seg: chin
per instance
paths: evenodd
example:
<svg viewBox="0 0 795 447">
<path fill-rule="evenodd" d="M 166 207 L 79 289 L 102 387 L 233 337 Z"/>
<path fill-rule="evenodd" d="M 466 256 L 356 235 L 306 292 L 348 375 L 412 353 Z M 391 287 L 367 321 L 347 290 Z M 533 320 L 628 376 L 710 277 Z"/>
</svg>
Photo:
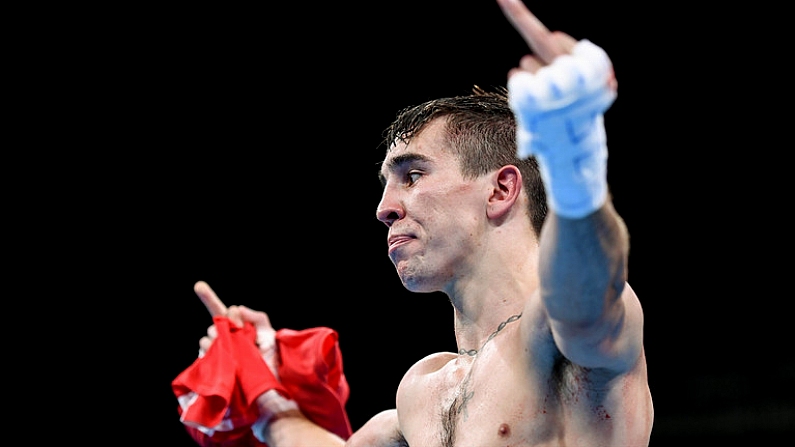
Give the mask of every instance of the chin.
<svg viewBox="0 0 795 447">
<path fill-rule="evenodd" d="M 437 287 L 432 287 L 430 282 L 424 277 L 415 275 L 411 275 L 399 274 L 400 279 L 404 287 L 408 290 L 412 292 L 421 293 L 430 293 L 439 290 Z"/>
<path fill-rule="evenodd" d="M 425 269 L 420 269 L 416 263 L 410 265 L 407 261 L 401 261 L 396 264 L 396 270 L 401 282 L 406 289 L 412 292 L 423 293 L 428 293 L 440 290 L 438 282 L 438 275 L 433 275 Z"/>
</svg>

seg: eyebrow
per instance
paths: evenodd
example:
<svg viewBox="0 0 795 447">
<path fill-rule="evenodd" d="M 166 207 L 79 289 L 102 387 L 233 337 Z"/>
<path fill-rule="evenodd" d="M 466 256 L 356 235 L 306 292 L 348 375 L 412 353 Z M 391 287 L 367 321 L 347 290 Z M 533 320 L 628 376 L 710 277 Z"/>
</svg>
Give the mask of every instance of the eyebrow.
<svg viewBox="0 0 795 447">
<path fill-rule="evenodd" d="M 406 165 L 415 162 L 425 162 L 430 161 L 430 158 L 424 155 L 416 153 L 406 153 L 394 157 L 390 159 L 384 165 L 389 172 L 396 172 Z M 383 166 L 382 169 L 378 171 L 378 176 L 383 186 L 386 182 L 386 179 L 383 173 Z"/>
</svg>

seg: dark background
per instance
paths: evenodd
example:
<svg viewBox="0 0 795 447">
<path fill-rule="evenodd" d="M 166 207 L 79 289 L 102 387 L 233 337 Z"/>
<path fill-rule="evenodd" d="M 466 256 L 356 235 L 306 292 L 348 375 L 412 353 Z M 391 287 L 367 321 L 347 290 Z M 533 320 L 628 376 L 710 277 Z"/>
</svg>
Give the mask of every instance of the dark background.
<svg viewBox="0 0 795 447">
<path fill-rule="evenodd" d="M 302 3 L 247 9 L 215 5 L 100 11 L 101 21 L 70 30 L 70 43 L 50 42 L 71 64 L 56 64 L 64 85 L 49 86 L 56 100 L 52 112 L 69 115 L 75 124 L 63 130 L 72 140 L 69 161 L 85 161 L 82 172 L 50 192 L 79 217 L 49 234 L 66 240 L 53 263 L 66 268 L 90 257 L 91 268 L 69 277 L 69 291 L 91 301 L 104 317 L 83 324 L 88 356 L 105 364 L 96 375 L 82 372 L 88 387 L 98 388 L 106 404 L 128 395 L 128 404 L 107 412 L 114 430 L 133 430 L 133 438 L 176 446 L 194 445 L 180 424 L 169 382 L 195 359 L 198 341 L 212 321 L 191 288 L 197 280 L 206 280 L 227 304 L 242 304 L 268 312 L 275 328 L 333 327 L 338 330 L 351 392 L 347 408 L 355 429 L 377 412 L 394 406 L 396 385 L 409 366 L 428 353 L 454 349 L 451 307 L 443 294 L 412 294 L 403 289 L 386 254 L 386 228 L 374 218 L 380 192 L 376 165 L 382 158 L 381 133 L 400 108 L 436 97 L 468 93 L 475 84 L 488 89 L 505 84 L 506 74 L 528 49 L 493 1 L 468 2 L 408 0 L 367 4 Z M 528 3 L 546 26 L 600 44 L 612 58 L 619 83 L 619 97 L 605 117 L 610 151 L 608 174 L 616 205 L 631 233 L 629 280 L 646 309 L 645 343 L 656 414 L 651 446 L 680 445 L 685 442 L 755 441 L 755 445 L 772 445 L 795 434 L 794 362 L 785 347 L 785 308 L 778 309 L 770 278 L 775 273 L 748 234 L 757 217 L 742 157 L 727 157 L 744 143 L 732 104 L 720 99 L 714 44 L 691 11 L 600 2 L 573 4 Z M 124 347 L 107 347 L 109 340 L 125 341 Z M 84 147 L 101 147 L 99 155 L 80 150 Z M 75 102 L 91 111 L 74 112 Z M 123 331 L 106 332 L 123 322 Z"/>
</svg>

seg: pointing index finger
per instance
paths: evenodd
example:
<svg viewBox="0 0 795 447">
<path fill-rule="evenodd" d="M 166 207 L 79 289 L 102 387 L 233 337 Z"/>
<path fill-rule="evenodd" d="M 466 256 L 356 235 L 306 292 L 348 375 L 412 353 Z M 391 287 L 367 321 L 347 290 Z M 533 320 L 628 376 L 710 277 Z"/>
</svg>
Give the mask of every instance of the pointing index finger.
<svg viewBox="0 0 795 447">
<path fill-rule="evenodd" d="M 227 313 L 227 308 L 225 305 L 205 281 L 198 281 L 194 286 L 194 290 L 209 312 L 212 317 L 219 316 L 225 316 Z"/>
</svg>

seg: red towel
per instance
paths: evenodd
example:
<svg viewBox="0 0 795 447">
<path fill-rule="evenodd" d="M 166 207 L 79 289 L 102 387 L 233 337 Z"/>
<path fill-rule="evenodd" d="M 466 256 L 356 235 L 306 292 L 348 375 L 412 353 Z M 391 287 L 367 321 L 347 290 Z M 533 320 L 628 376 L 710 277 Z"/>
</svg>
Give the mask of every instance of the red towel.
<svg viewBox="0 0 795 447">
<path fill-rule="evenodd" d="M 281 362 L 278 368 L 281 384 L 272 374 L 255 344 L 256 330 L 249 322 L 240 329 L 225 317 L 213 317 L 218 334 L 209 350 L 172 381 L 172 389 L 179 402 L 178 411 L 181 420 L 192 437 L 203 447 L 250 446 L 265 446 L 254 437 L 250 427 L 259 417 L 255 398 L 273 388 L 283 395 L 296 401 L 302 411 L 310 420 L 345 439 L 351 436 L 352 431 L 345 407 L 349 394 L 349 387 L 344 374 L 337 332 L 330 328 L 320 327 L 299 331 L 284 329 L 277 331 L 275 336 Z"/>
</svg>

